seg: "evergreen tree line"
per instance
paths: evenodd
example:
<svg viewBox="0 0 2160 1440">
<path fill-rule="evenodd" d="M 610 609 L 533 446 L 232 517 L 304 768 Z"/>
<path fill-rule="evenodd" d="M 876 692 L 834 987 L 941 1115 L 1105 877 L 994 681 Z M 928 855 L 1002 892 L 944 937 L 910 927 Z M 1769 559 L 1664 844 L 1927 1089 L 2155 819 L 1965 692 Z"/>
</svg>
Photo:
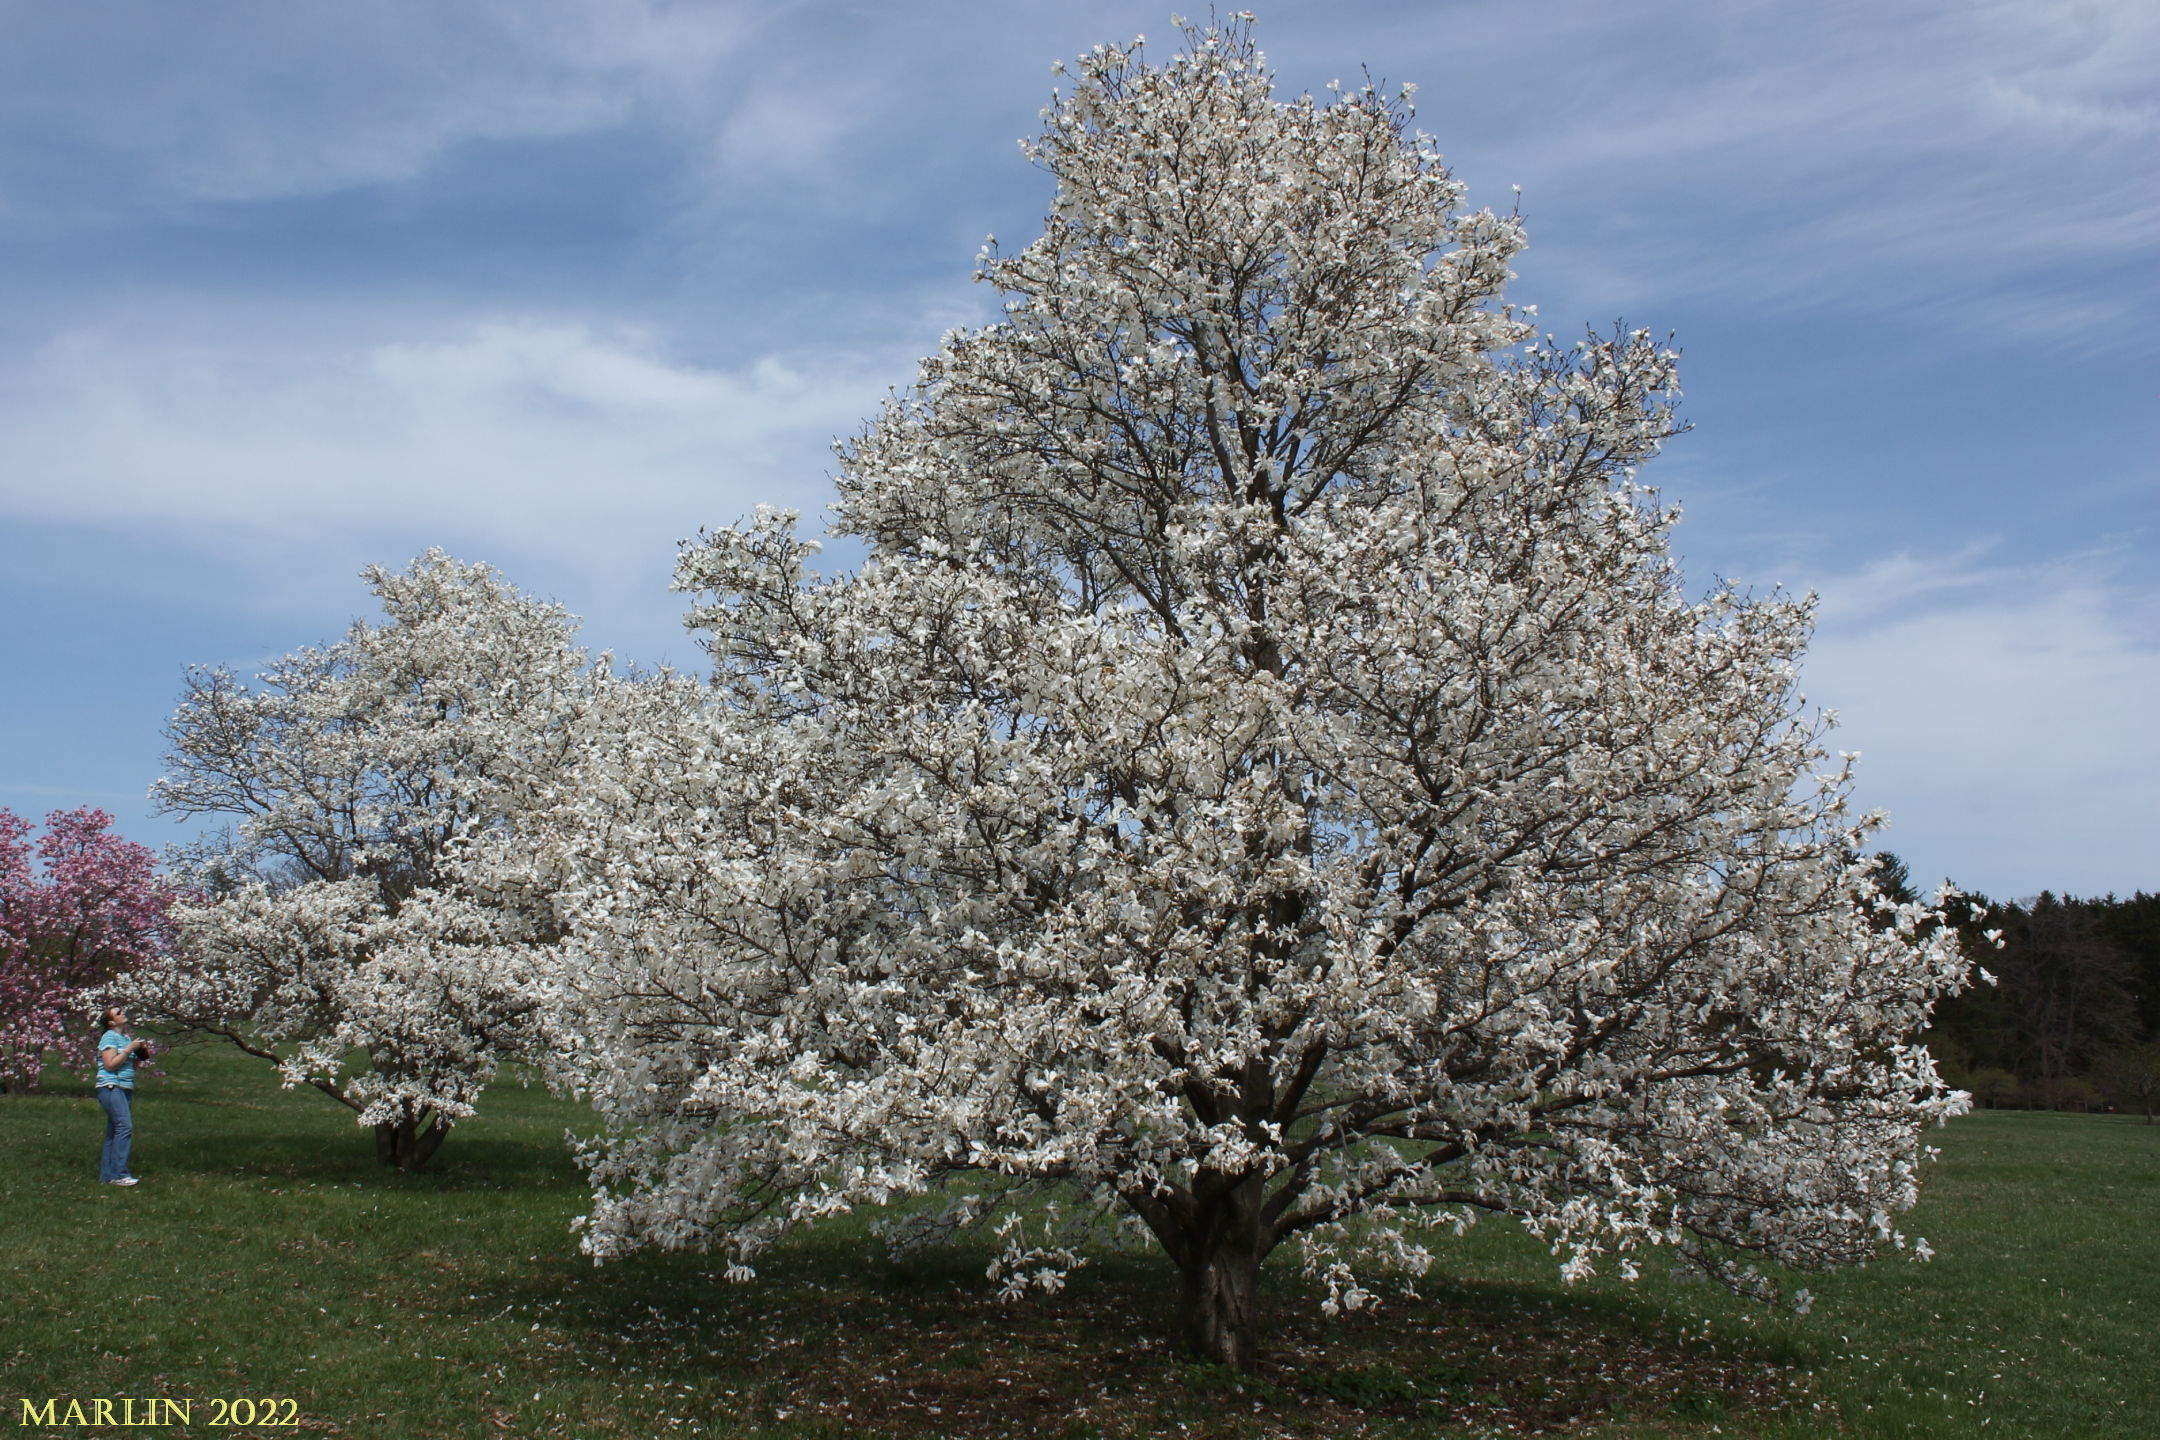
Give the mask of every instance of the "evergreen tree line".
<svg viewBox="0 0 2160 1440">
<path fill-rule="evenodd" d="M 2140 891 L 2127 898 L 2082 898 L 2045 892 L 2027 901 L 1997 901 L 1969 892 L 1952 917 L 1966 954 L 1993 979 L 1939 1002 L 1926 1040 L 1946 1081 L 1972 1092 L 1979 1107 L 2134 1110 L 2152 1120 L 2160 1111 L 2160 894 Z M 1893 855 L 1882 856 L 1879 880 L 1895 899 L 1912 897 L 1905 866 Z"/>
</svg>

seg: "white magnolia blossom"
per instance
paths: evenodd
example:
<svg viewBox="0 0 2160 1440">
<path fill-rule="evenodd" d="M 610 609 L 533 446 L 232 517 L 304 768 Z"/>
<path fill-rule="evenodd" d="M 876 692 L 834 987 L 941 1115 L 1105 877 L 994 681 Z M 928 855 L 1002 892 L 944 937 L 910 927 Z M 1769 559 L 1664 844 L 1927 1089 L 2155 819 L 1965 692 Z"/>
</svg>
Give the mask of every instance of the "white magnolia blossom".
<svg viewBox="0 0 2160 1440">
<path fill-rule="evenodd" d="M 518 801 L 538 774 L 562 765 L 581 695 L 594 681 L 567 614 L 520 594 L 491 570 L 431 551 L 402 574 L 372 568 L 364 575 L 389 619 L 384 625 L 356 624 L 340 643 L 283 657 L 250 686 L 223 669 L 194 671 L 170 728 L 169 772 L 152 790 L 166 813 L 231 817 L 235 828 L 186 854 L 183 870 L 207 895 L 204 903 L 175 910 L 182 938 L 175 964 L 137 978 L 135 1001 L 143 1010 L 220 1034 L 278 1064 L 288 1084 L 310 1083 L 348 1105 L 376 1134 L 381 1158 L 411 1169 L 425 1163 L 453 1122 L 468 1115 L 502 1059 L 530 1049 L 545 1032 L 553 988 L 542 945 L 556 937 L 549 907 L 534 896 L 476 888 L 455 878 L 463 851 L 513 834 Z"/>
<path fill-rule="evenodd" d="M 1962 1108 L 1913 1037 L 1965 968 L 1927 907 L 1882 908 L 1859 853 L 1876 819 L 1847 814 L 1848 777 L 1794 688 L 1811 617 L 1805 600 L 1681 594 L 1663 509 L 1632 477 L 1672 431 L 1673 355 L 1640 332 L 1556 347 L 1501 302 L 1518 223 L 1472 211 L 1400 100 L 1365 89 L 1280 102 L 1241 23 L 1152 69 L 1137 49 L 1097 49 L 1029 152 L 1058 185 L 1043 238 L 981 271 L 1007 298 L 1001 323 L 954 335 L 841 457 L 837 530 L 870 546 L 859 574 L 819 579 L 785 514 L 704 535 L 677 574 L 717 665 L 712 683 L 612 684 L 594 701 L 529 874 L 564 906 L 563 978 L 581 1038 L 566 1063 L 615 1128 L 590 1157 L 598 1192 L 585 1243 L 601 1257 L 641 1244 L 723 1247 L 737 1275 L 783 1230 L 836 1212 L 898 1203 L 903 1239 L 986 1221 L 1004 1233 L 1007 1285 L 1053 1284 L 1079 1258 L 1071 1219 L 1117 1216 L 1161 1242 L 1183 1275 L 1182 1325 L 1197 1354 L 1249 1361 L 1257 1266 L 1288 1241 L 1340 1308 L 1364 1303 L 1373 1270 L 1419 1271 L 1478 1213 L 1511 1214 L 1549 1240 L 1570 1279 L 1662 1246 L 1743 1288 L 1769 1293 L 1761 1262 L 1804 1270 L 1864 1261 L 1914 1199 L 1923 1130 Z M 1026 1197 L 1044 1188 L 1065 1202 L 1048 1220 Z"/>
</svg>

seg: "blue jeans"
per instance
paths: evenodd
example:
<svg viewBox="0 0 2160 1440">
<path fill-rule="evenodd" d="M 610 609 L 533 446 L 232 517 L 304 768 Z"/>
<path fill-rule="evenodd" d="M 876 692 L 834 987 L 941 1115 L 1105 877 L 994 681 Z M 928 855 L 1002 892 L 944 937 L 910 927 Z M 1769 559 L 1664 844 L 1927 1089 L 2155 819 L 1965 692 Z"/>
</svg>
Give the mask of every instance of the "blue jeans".
<svg viewBox="0 0 2160 1440">
<path fill-rule="evenodd" d="M 132 1091 L 117 1085 L 101 1085 L 96 1087 L 97 1098 L 106 1115 L 106 1134 L 101 1155 L 100 1182 L 112 1182 L 127 1175 L 132 1136 Z"/>
</svg>

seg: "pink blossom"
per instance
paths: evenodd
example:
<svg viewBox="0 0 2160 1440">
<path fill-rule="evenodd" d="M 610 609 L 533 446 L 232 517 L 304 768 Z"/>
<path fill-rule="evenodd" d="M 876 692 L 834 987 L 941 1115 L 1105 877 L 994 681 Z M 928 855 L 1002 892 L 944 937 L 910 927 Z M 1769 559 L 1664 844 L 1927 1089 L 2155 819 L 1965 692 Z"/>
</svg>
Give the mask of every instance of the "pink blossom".
<svg viewBox="0 0 2160 1440">
<path fill-rule="evenodd" d="M 167 912 L 177 895 L 157 873 L 154 852 L 111 832 L 112 816 L 96 808 L 55 811 L 45 817 L 43 834 L 33 839 L 33 824 L 0 807 L 0 1087 L 17 1079 L 34 1086 L 48 1051 L 89 1030 L 98 993 L 117 976 L 166 951 L 170 940 Z"/>
</svg>

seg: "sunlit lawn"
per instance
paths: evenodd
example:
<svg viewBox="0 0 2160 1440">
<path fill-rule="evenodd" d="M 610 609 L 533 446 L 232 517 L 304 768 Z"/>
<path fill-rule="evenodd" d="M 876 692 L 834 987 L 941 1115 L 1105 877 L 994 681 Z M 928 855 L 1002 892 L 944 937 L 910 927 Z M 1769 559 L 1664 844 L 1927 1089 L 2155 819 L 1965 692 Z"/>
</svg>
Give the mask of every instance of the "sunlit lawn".
<svg viewBox="0 0 2160 1440">
<path fill-rule="evenodd" d="M 1457 1436 L 1544 1431 L 1617 1435 L 2060 1435 L 2145 1437 L 2160 1433 L 2160 1129 L 2126 1118 L 1990 1112 L 1954 1124 L 1909 1228 L 1941 1252 L 1928 1266 L 1896 1260 L 1810 1282 L 1822 1298 L 1808 1319 L 1775 1314 L 1663 1276 L 1562 1287 L 1549 1257 L 1503 1226 L 1486 1224 L 1449 1250 L 1446 1275 L 1349 1322 L 1329 1322 L 1284 1274 L 1274 1279 L 1267 1364 L 1250 1378 L 1183 1364 L 1166 1343 L 1170 1272 L 1154 1254 L 1105 1253 L 1063 1296 L 1006 1306 L 990 1297 L 979 1250 L 887 1258 L 857 1225 L 833 1229 L 773 1256 L 753 1283 L 729 1284 L 697 1255 L 647 1256 L 599 1269 L 578 1256 L 570 1225 L 586 1198 L 562 1137 L 582 1112 L 535 1089 L 499 1088 L 419 1178 L 379 1170 L 365 1135 L 322 1096 L 283 1092 L 260 1064 L 217 1049 L 182 1049 L 138 1102 L 137 1190 L 94 1183 L 102 1117 L 81 1082 L 55 1072 L 42 1095 L 0 1097 L 1 1403 L 14 1434 L 24 1398 L 193 1398 L 192 1427 L 113 1427 L 102 1434 L 292 1434 L 291 1429 L 210 1429 L 211 1398 L 293 1397 L 308 1431 L 357 1437 L 548 1436 Z"/>
</svg>

